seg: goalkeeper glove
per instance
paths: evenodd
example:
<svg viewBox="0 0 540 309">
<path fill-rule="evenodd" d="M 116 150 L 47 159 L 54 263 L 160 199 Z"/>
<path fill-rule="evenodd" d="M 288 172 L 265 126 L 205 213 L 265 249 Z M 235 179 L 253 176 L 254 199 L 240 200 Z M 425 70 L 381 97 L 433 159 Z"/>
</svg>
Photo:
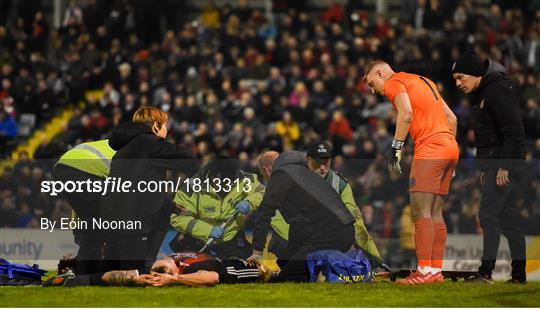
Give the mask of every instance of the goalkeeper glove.
<svg viewBox="0 0 540 309">
<path fill-rule="evenodd" d="M 392 142 L 392 153 L 388 167 L 389 172 L 394 175 L 398 175 L 402 174 L 402 170 L 400 164 L 400 163 L 402 156 L 402 148 L 404 144 L 404 141 L 402 141 L 394 139 Z"/>
</svg>

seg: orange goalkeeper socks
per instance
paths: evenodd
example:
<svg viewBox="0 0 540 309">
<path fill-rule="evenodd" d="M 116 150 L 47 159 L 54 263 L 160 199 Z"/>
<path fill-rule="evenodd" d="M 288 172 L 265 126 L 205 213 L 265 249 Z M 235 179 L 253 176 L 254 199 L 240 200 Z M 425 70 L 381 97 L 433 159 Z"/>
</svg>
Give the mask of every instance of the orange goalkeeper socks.
<svg viewBox="0 0 540 309">
<path fill-rule="evenodd" d="M 434 232 L 434 236 L 432 248 L 431 261 L 432 267 L 442 269 L 445 249 L 447 236 L 447 229 L 444 220 L 440 222 L 434 222 L 433 224 Z"/>
<path fill-rule="evenodd" d="M 421 218 L 415 222 L 415 237 L 416 251 L 418 262 L 418 267 L 430 267 L 432 258 L 432 249 L 434 238 L 434 232 L 433 223 L 431 218 Z"/>
</svg>

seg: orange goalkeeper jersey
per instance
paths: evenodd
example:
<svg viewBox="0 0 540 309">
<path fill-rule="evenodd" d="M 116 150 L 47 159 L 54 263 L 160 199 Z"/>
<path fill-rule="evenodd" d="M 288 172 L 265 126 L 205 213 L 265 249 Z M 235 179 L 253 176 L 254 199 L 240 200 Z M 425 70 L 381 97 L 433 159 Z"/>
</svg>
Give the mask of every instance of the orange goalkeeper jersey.
<svg viewBox="0 0 540 309">
<path fill-rule="evenodd" d="M 430 80 L 424 77 L 414 74 L 400 72 L 394 74 L 390 79 L 386 81 L 384 89 L 385 93 L 396 109 L 394 100 L 397 95 L 403 92 L 408 94 L 412 106 L 413 117 L 409 132 L 415 144 L 415 156 L 436 158 L 440 157 L 443 153 L 434 152 L 434 148 L 445 148 L 444 145 L 455 143 L 455 139 L 448 122 L 446 114 L 444 110 L 444 101 L 439 93 L 435 84 Z"/>
</svg>

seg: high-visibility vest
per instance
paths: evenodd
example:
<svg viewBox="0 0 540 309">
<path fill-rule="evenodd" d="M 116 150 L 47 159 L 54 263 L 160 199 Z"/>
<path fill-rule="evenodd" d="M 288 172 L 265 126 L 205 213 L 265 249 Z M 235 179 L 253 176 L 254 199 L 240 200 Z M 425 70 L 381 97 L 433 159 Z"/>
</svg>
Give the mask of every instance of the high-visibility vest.
<svg viewBox="0 0 540 309">
<path fill-rule="evenodd" d="M 243 177 L 238 184 L 238 186 L 233 184 L 232 190 L 223 197 L 218 194 L 212 186 L 210 191 L 206 192 L 204 182 L 200 190 L 194 190 L 194 187 L 186 185 L 177 192 L 173 201 L 182 209 L 181 214 L 175 214 L 171 215 L 171 226 L 182 233 L 187 234 L 202 241 L 206 241 L 209 237 L 212 227 L 220 225 L 228 220 L 235 212 L 235 206 L 238 202 L 247 201 L 251 204 L 251 210 L 256 210 L 262 200 L 264 194 L 265 188 L 257 179 L 257 175 L 250 173 L 243 173 Z M 232 222 L 226 228 L 224 232 L 224 236 L 216 241 L 216 244 L 221 244 L 235 238 L 237 233 L 243 228 L 244 222 L 244 216 L 237 216 L 236 220 Z"/>
<path fill-rule="evenodd" d="M 104 178 L 108 176 L 110 169 L 110 164 L 115 152 L 109 145 L 108 139 L 91 142 L 83 143 L 76 146 L 62 155 L 55 165 L 62 164 L 93 175 Z"/>
<path fill-rule="evenodd" d="M 289 236 L 289 225 L 284 219 L 279 210 L 275 212 L 277 213 L 276 214 L 271 220 L 271 226 L 274 232 L 278 235 L 285 240 L 288 240 Z"/>
</svg>

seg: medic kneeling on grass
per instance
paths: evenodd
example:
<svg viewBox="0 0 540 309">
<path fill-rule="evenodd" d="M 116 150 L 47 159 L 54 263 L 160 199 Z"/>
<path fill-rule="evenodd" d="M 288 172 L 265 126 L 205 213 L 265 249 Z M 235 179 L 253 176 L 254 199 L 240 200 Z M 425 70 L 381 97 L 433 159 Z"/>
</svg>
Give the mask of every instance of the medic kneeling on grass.
<svg viewBox="0 0 540 309">
<path fill-rule="evenodd" d="M 182 252 L 167 256 L 154 262 L 148 274 L 139 275 L 138 270 L 120 270 L 88 275 L 76 275 L 69 271 L 45 281 L 43 287 L 58 286 L 163 286 L 183 285 L 199 287 L 204 286 L 213 286 L 219 283 L 240 283 L 267 282 L 275 275 L 268 267 L 239 259 L 222 260 L 204 253 L 188 252 Z"/>
</svg>

